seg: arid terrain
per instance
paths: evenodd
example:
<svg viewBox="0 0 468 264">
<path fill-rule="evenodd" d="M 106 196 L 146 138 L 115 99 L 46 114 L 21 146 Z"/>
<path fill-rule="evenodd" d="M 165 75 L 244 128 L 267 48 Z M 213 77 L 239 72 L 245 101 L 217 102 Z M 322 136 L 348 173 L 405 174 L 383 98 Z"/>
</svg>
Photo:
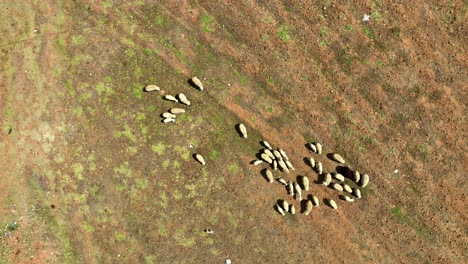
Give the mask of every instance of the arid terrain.
<svg viewBox="0 0 468 264">
<path fill-rule="evenodd" d="M 467 154 L 467 129 L 468 3 L 464 1 L 318 1 L 184 0 L 162 1 L 137 0 L 15 1 L 0 0 L 0 263 L 225 263 L 229 259 L 234 263 L 468 263 Z M 285 150 L 296 169 L 288 174 L 274 171 L 275 176 L 294 181 L 299 174 L 311 178 L 310 190 L 302 196 L 318 195 L 322 204 L 307 216 L 301 213 L 281 215 L 272 208 L 279 198 L 299 206 L 279 183 L 268 183 L 260 172 L 266 165 L 253 166 L 262 139 Z M 362 189 L 363 198 L 351 203 L 338 199 L 339 192 L 321 185 L 319 177 L 304 160 L 310 156 L 323 163 L 325 172 L 336 171 L 337 164 L 326 157 L 326 153 L 341 153 L 348 167 L 370 175 L 370 184 Z M 163 124 L 159 115 L 174 106 L 187 109 L 172 123 Z M 184 93 L 193 104 L 185 106 L 162 99 L 162 95 Z M 324 154 L 316 155 L 304 146 L 309 142 L 322 142 Z M 187 82 L 193 75 L 202 79 L 205 89 L 199 92 Z M 247 126 L 248 138 L 241 138 L 234 127 L 241 122 Z M 152 83 L 162 88 L 158 92 L 143 92 L 143 88 Z M 195 152 L 204 155 L 207 165 L 203 166 L 193 159 Z M 322 199 L 334 199 L 338 204 L 337 211 L 324 204 Z"/>
</svg>

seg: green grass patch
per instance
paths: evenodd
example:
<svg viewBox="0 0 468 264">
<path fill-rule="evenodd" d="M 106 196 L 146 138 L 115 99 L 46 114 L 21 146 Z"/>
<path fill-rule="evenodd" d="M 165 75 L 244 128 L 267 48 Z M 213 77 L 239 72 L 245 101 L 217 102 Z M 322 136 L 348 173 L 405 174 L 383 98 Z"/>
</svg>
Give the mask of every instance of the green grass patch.
<svg viewBox="0 0 468 264">
<path fill-rule="evenodd" d="M 210 153 L 210 159 L 214 161 L 215 160 L 217 160 L 219 156 L 219 152 L 215 150 L 212 150 Z"/>
<path fill-rule="evenodd" d="M 73 36 L 72 39 L 72 43 L 75 45 L 80 45 L 84 43 L 85 39 L 82 35 L 76 35 L 78 36 Z"/>
<path fill-rule="evenodd" d="M 290 32 L 290 28 L 286 25 L 281 25 L 278 29 L 277 31 L 277 35 L 282 41 L 286 42 L 286 43 L 290 41 L 291 37 Z"/>
<path fill-rule="evenodd" d="M 116 241 L 121 242 L 125 240 L 126 238 L 125 234 L 122 233 L 118 231 L 116 231 L 114 232 L 114 236 L 116 240 Z"/>
<path fill-rule="evenodd" d="M 85 221 L 83 223 L 83 227 L 85 231 L 89 233 L 93 233 L 95 230 L 95 229 L 92 225 Z"/>
<path fill-rule="evenodd" d="M 160 155 L 164 154 L 165 148 L 166 150 L 166 145 L 165 145 L 162 143 L 158 143 L 157 145 L 153 145 L 151 146 L 151 150 L 155 152 Z"/>
<path fill-rule="evenodd" d="M 202 14 L 200 17 L 200 21 L 202 30 L 205 32 L 213 32 L 214 30 L 214 18 L 206 14 Z"/>
<path fill-rule="evenodd" d="M 231 163 L 227 168 L 227 171 L 231 173 L 237 173 L 239 170 L 239 166 L 235 161 L 232 165 Z"/>
</svg>

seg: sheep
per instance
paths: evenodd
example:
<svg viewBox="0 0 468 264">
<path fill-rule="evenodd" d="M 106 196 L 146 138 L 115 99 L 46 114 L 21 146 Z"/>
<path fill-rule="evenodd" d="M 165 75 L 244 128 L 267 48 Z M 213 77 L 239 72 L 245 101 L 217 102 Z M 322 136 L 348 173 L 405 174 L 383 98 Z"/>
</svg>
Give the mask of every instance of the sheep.
<svg viewBox="0 0 468 264">
<path fill-rule="evenodd" d="M 248 137 L 247 134 L 247 130 L 244 124 L 240 123 L 238 126 L 239 129 L 241 133 L 241 135 L 243 138 L 247 138 Z"/>
<path fill-rule="evenodd" d="M 279 204 L 275 204 L 275 207 L 278 212 L 283 216 L 285 216 L 285 212 L 284 211 Z"/>
<path fill-rule="evenodd" d="M 317 196 L 313 195 L 312 198 L 313 205 L 316 207 L 319 207 L 319 200 Z"/>
<path fill-rule="evenodd" d="M 367 174 L 363 174 L 361 178 L 361 185 L 359 185 L 363 188 L 367 186 L 369 182 L 369 175 Z"/>
<path fill-rule="evenodd" d="M 336 153 L 335 153 L 333 154 L 332 155 L 332 159 L 339 163 L 344 164 L 345 162 L 345 161 L 342 156 Z"/>
<path fill-rule="evenodd" d="M 171 118 L 166 118 L 161 121 L 164 123 L 175 122 L 175 119 Z"/>
<path fill-rule="evenodd" d="M 343 190 L 343 186 L 338 183 L 334 183 L 332 186 L 332 188 L 340 192 L 344 191 Z"/>
<path fill-rule="evenodd" d="M 259 156 L 263 159 L 261 160 L 263 160 L 268 163 L 271 164 L 273 161 L 272 160 L 267 154 L 263 153 Z"/>
<path fill-rule="evenodd" d="M 308 145 L 311 150 L 315 153 L 317 153 L 317 149 L 315 145 L 313 143 L 309 143 Z"/>
<path fill-rule="evenodd" d="M 322 164 L 321 162 L 318 162 L 316 168 L 318 174 L 322 174 L 323 173 L 323 169 Z"/>
<path fill-rule="evenodd" d="M 311 211 L 313 207 L 312 201 L 308 200 L 307 199 L 306 206 L 304 211 L 304 215 L 306 215 L 307 216 Z"/>
<path fill-rule="evenodd" d="M 191 103 L 186 97 L 183 93 L 179 93 L 178 96 L 178 98 L 181 103 L 186 105 L 189 106 L 191 105 Z"/>
<path fill-rule="evenodd" d="M 262 162 L 263 164 L 263 160 L 256 160 L 253 162 L 254 163 L 252 164 L 256 166 L 261 164 Z"/>
<path fill-rule="evenodd" d="M 357 199 L 358 197 L 358 199 L 362 198 L 362 195 L 360 189 L 356 188 L 353 188 L 353 192 Z"/>
<path fill-rule="evenodd" d="M 273 170 L 275 170 L 276 172 L 278 165 L 278 164 L 276 160 L 275 161 L 274 159 L 272 164 Z"/>
<path fill-rule="evenodd" d="M 195 159 L 199 162 L 204 166 L 206 165 L 206 163 L 202 155 L 198 154 L 196 154 L 195 157 Z"/>
<path fill-rule="evenodd" d="M 288 168 L 289 166 L 289 169 L 294 170 L 295 170 L 295 169 L 292 164 L 289 160 L 285 160 L 285 164 L 286 164 Z"/>
<path fill-rule="evenodd" d="M 348 202 L 354 202 L 354 199 L 346 195 L 341 195 L 340 197 L 344 200 Z"/>
<path fill-rule="evenodd" d="M 296 182 L 294 182 L 294 188 L 296 195 L 296 197 L 299 201 L 302 200 L 302 192 L 300 187 L 298 183 Z"/>
<path fill-rule="evenodd" d="M 342 174 L 338 173 L 335 173 L 334 176 L 335 179 L 341 182 L 344 182 L 345 178 Z"/>
<path fill-rule="evenodd" d="M 281 178 L 278 178 L 277 181 L 286 186 L 288 185 L 288 183 L 285 179 Z"/>
<path fill-rule="evenodd" d="M 349 185 L 345 184 L 343 186 L 344 191 L 349 192 L 347 193 L 352 193 L 353 192 L 351 187 Z"/>
<path fill-rule="evenodd" d="M 166 100 L 176 102 L 176 103 L 180 101 L 175 97 L 171 95 L 165 95 L 163 98 Z"/>
<path fill-rule="evenodd" d="M 173 108 L 169 110 L 170 113 L 175 114 L 185 113 L 185 109 L 179 108 Z"/>
<path fill-rule="evenodd" d="M 322 152 L 322 145 L 321 144 L 317 142 L 318 143 L 315 143 L 316 148 L 317 150 L 317 154 L 321 154 Z"/>
<path fill-rule="evenodd" d="M 286 200 L 282 200 L 282 209 L 286 212 L 290 211 L 289 210 L 289 205 L 287 201 Z"/>
<path fill-rule="evenodd" d="M 267 178 L 268 182 L 272 183 L 274 180 L 273 174 L 270 170 L 266 169 L 265 172 L 265 174 Z"/>
<path fill-rule="evenodd" d="M 284 161 L 283 160 L 279 160 L 278 163 L 279 167 L 283 170 L 283 172 L 289 173 L 289 170 L 286 165 Z"/>
<path fill-rule="evenodd" d="M 268 149 L 264 149 L 263 152 L 266 154 L 273 160 L 275 159 L 275 157 L 272 152 Z"/>
<path fill-rule="evenodd" d="M 330 173 L 326 173 L 324 176 L 323 185 L 327 186 L 331 183 L 332 179 L 332 177 Z"/>
<path fill-rule="evenodd" d="M 310 190 L 309 189 L 309 180 L 307 176 L 302 176 L 301 179 L 302 177 L 302 181 L 303 189 L 306 191 Z"/>
<path fill-rule="evenodd" d="M 155 85 L 147 85 L 144 89 L 145 92 L 158 91 L 160 91 L 160 87 L 159 87 Z"/>
<path fill-rule="evenodd" d="M 267 149 L 272 150 L 273 150 L 270 144 L 266 141 L 261 141 L 261 142 Z"/>
<path fill-rule="evenodd" d="M 289 159 L 286 153 L 283 149 L 279 148 L 278 150 L 283 158 L 284 158 L 284 160 L 288 161 Z"/>
<path fill-rule="evenodd" d="M 309 166 L 310 164 L 311 168 L 315 168 L 315 163 L 316 165 L 315 160 L 315 159 L 311 157 L 309 157 Z"/>
<path fill-rule="evenodd" d="M 160 115 L 164 118 L 170 118 L 175 119 L 176 117 L 176 115 L 168 112 L 165 112 Z"/>
<path fill-rule="evenodd" d="M 203 85 L 200 80 L 196 77 L 194 77 L 190 80 L 194 83 L 192 84 L 195 84 L 200 91 L 203 91 L 204 89 Z"/>
<path fill-rule="evenodd" d="M 357 183 L 360 181 L 360 173 L 358 171 L 354 171 L 353 175 L 354 177 L 354 182 Z"/>
<path fill-rule="evenodd" d="M 289 195 L 293 196 L 294 194 L 294 187 L 292 182 L 289 182 L 287 186 L 286 187 Z"/>
<path fill-rule="evenodd" d="M 296 211 L 294 205 L 292 204 L 290 204 L 289 211 L 291 214 L 295 215 Z"/>
<path fill-rule="evenodd" d="M 331 208 L 335 209 L 339 208 L 338 207 L 336 203 L 333 199 L 329 199 L 328 202 Z"/>
<path fill-rule="evenodd" d="M 277 150 L 273 150 L 273 153 L 275 157 L 279 160 L 283 160 L 283 159 L 279 151 Z"/>
</svg>

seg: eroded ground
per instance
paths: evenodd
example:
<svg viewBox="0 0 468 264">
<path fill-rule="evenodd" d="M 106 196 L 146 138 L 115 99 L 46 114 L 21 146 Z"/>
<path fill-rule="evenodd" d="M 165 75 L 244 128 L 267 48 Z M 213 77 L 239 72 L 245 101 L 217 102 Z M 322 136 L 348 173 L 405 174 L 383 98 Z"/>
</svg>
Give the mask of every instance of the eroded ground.
<svg viewBox="0 0 468 264">
<path fill-rule="evenodd" d="M 179 1 L 108 1 L 0 1 L 0 68 L 1 153 L 0 220 L 2 227 L 17 221 L 17 230 L 2 230 L 0 242 L 0 263 L 222 263 L 229 258 L 235 263 L 460 263 L 467 261 L 466 163 L 466 83 L 467 5 L 464 1 L 391 3 L 384 1 L 350 1 L 338 4 L 330 1 Z M 371 174 L 371 183 L 365 190 L 363 199 L 351 204 L 339 201 L 336 212 L 323 205 L 306 217 L 301 214 L 282 217 L 272 209 L 277 199 L 290 199 L 280 185 L 267 183 L 259 173 L 261 168 L 250 165 L 263 139 L 286 150 L 297 170 L 283 177 L 292 180 L 298 175 L 307 175 L 314 181 L 319 176 L 304 164 L 303 158 L 312 155 L 304 146 L 305 142 L 320 141 L 325 151 L 342 153 L 350 167 Z M 162 99 L 160 95 L 184 92 L 193 103 L 175 124 L 161 124 L 159 114 L 175 105 Z M 313 183 L 309 193 L 324 198 L 337 198 L 338 193 Z M 204 80 L 206 91 L 195 91 L 186 81 L 195 74 Z M 249 139 L 241 139 L 233 127 L 241 121 L 248 126 Z M 208 166 L 202 167 L 192 159 L 192 153 L 203 153 Z M 142 87 L 154 83 L 163 88 L 161 92 L 143 93 Z M 326 171 L 334 171 L 336 164 L 319 155 Z M 204 234 L 204 228 L 214 229 L 215 235 Z M 370 15 L 370 22 L 362 22 L 363 14 Z"/>
</svg>

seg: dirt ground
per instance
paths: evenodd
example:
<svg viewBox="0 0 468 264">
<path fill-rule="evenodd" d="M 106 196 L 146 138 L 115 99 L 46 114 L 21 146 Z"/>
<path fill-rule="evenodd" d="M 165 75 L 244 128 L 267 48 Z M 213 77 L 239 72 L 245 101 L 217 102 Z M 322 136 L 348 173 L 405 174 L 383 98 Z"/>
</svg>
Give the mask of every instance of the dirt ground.
<svg viewBox="0 0 468 264">
<path fill-rule="evenodd" d="M 225 263 L 228 258 L 234 263 L 464 263 L 468 262 L 468 212 L 466 208 L 467 134 L 466 112 L 467 90 L 467 3 L 463 1 L 220 1 L 90 1 L 43 1 L 0 1 L 0 174 L 0 263 Z M 288 174 L 276 170 L 273 175 L 294 181 L 299 174 L 311 178 L 311 188 L 302 197 L 319 196 L 321 205 L 305 217 L 300 204 L 279 183 L 268 183 L 260 173 L 266 165 L 252 166 L 262 139 L 285 150 L 296 169 Z M 336 172 L 337 164 L 326 157 L 326 153 L 340 153 L 350 168 L 370 175 L 370 184 L 362 189 L 363 198 L 351 203 L 338 199 L 339 193 L 320 184 L 320 177 L 303 161 L 310 156 L 323 163 L 325 172 Z M 162 124 L 160 114 L 175 106 L 188 109 L 174 123 Z M 294 204 L 299 212 L 282 216 L 272 208 L 280 198 Z M 188 108 L 162 99 L 162 95 L 184 93 L 192 103 Z M 305 147 L 306 142 L 322 142 L 325 154 L 315 155 Z M 187 81 L 197 75 L 204 83 L 205 91 L 196 91 Z M 240 121 L 247 126 L 249 137 L 242 140 L 234 128 Z M 142 88 L 151 83 L 162 87 L 160 92 L 145 93 Z M 204 156 L 208 164 L 202 167 L 191 156 L 197 152 Z M 324 204 L 324 199 L 334 199 L 338 204 L 337 211 Z M 214 234 L 205 234 L 204 229 L 212 229 Z"/>
</svg>

